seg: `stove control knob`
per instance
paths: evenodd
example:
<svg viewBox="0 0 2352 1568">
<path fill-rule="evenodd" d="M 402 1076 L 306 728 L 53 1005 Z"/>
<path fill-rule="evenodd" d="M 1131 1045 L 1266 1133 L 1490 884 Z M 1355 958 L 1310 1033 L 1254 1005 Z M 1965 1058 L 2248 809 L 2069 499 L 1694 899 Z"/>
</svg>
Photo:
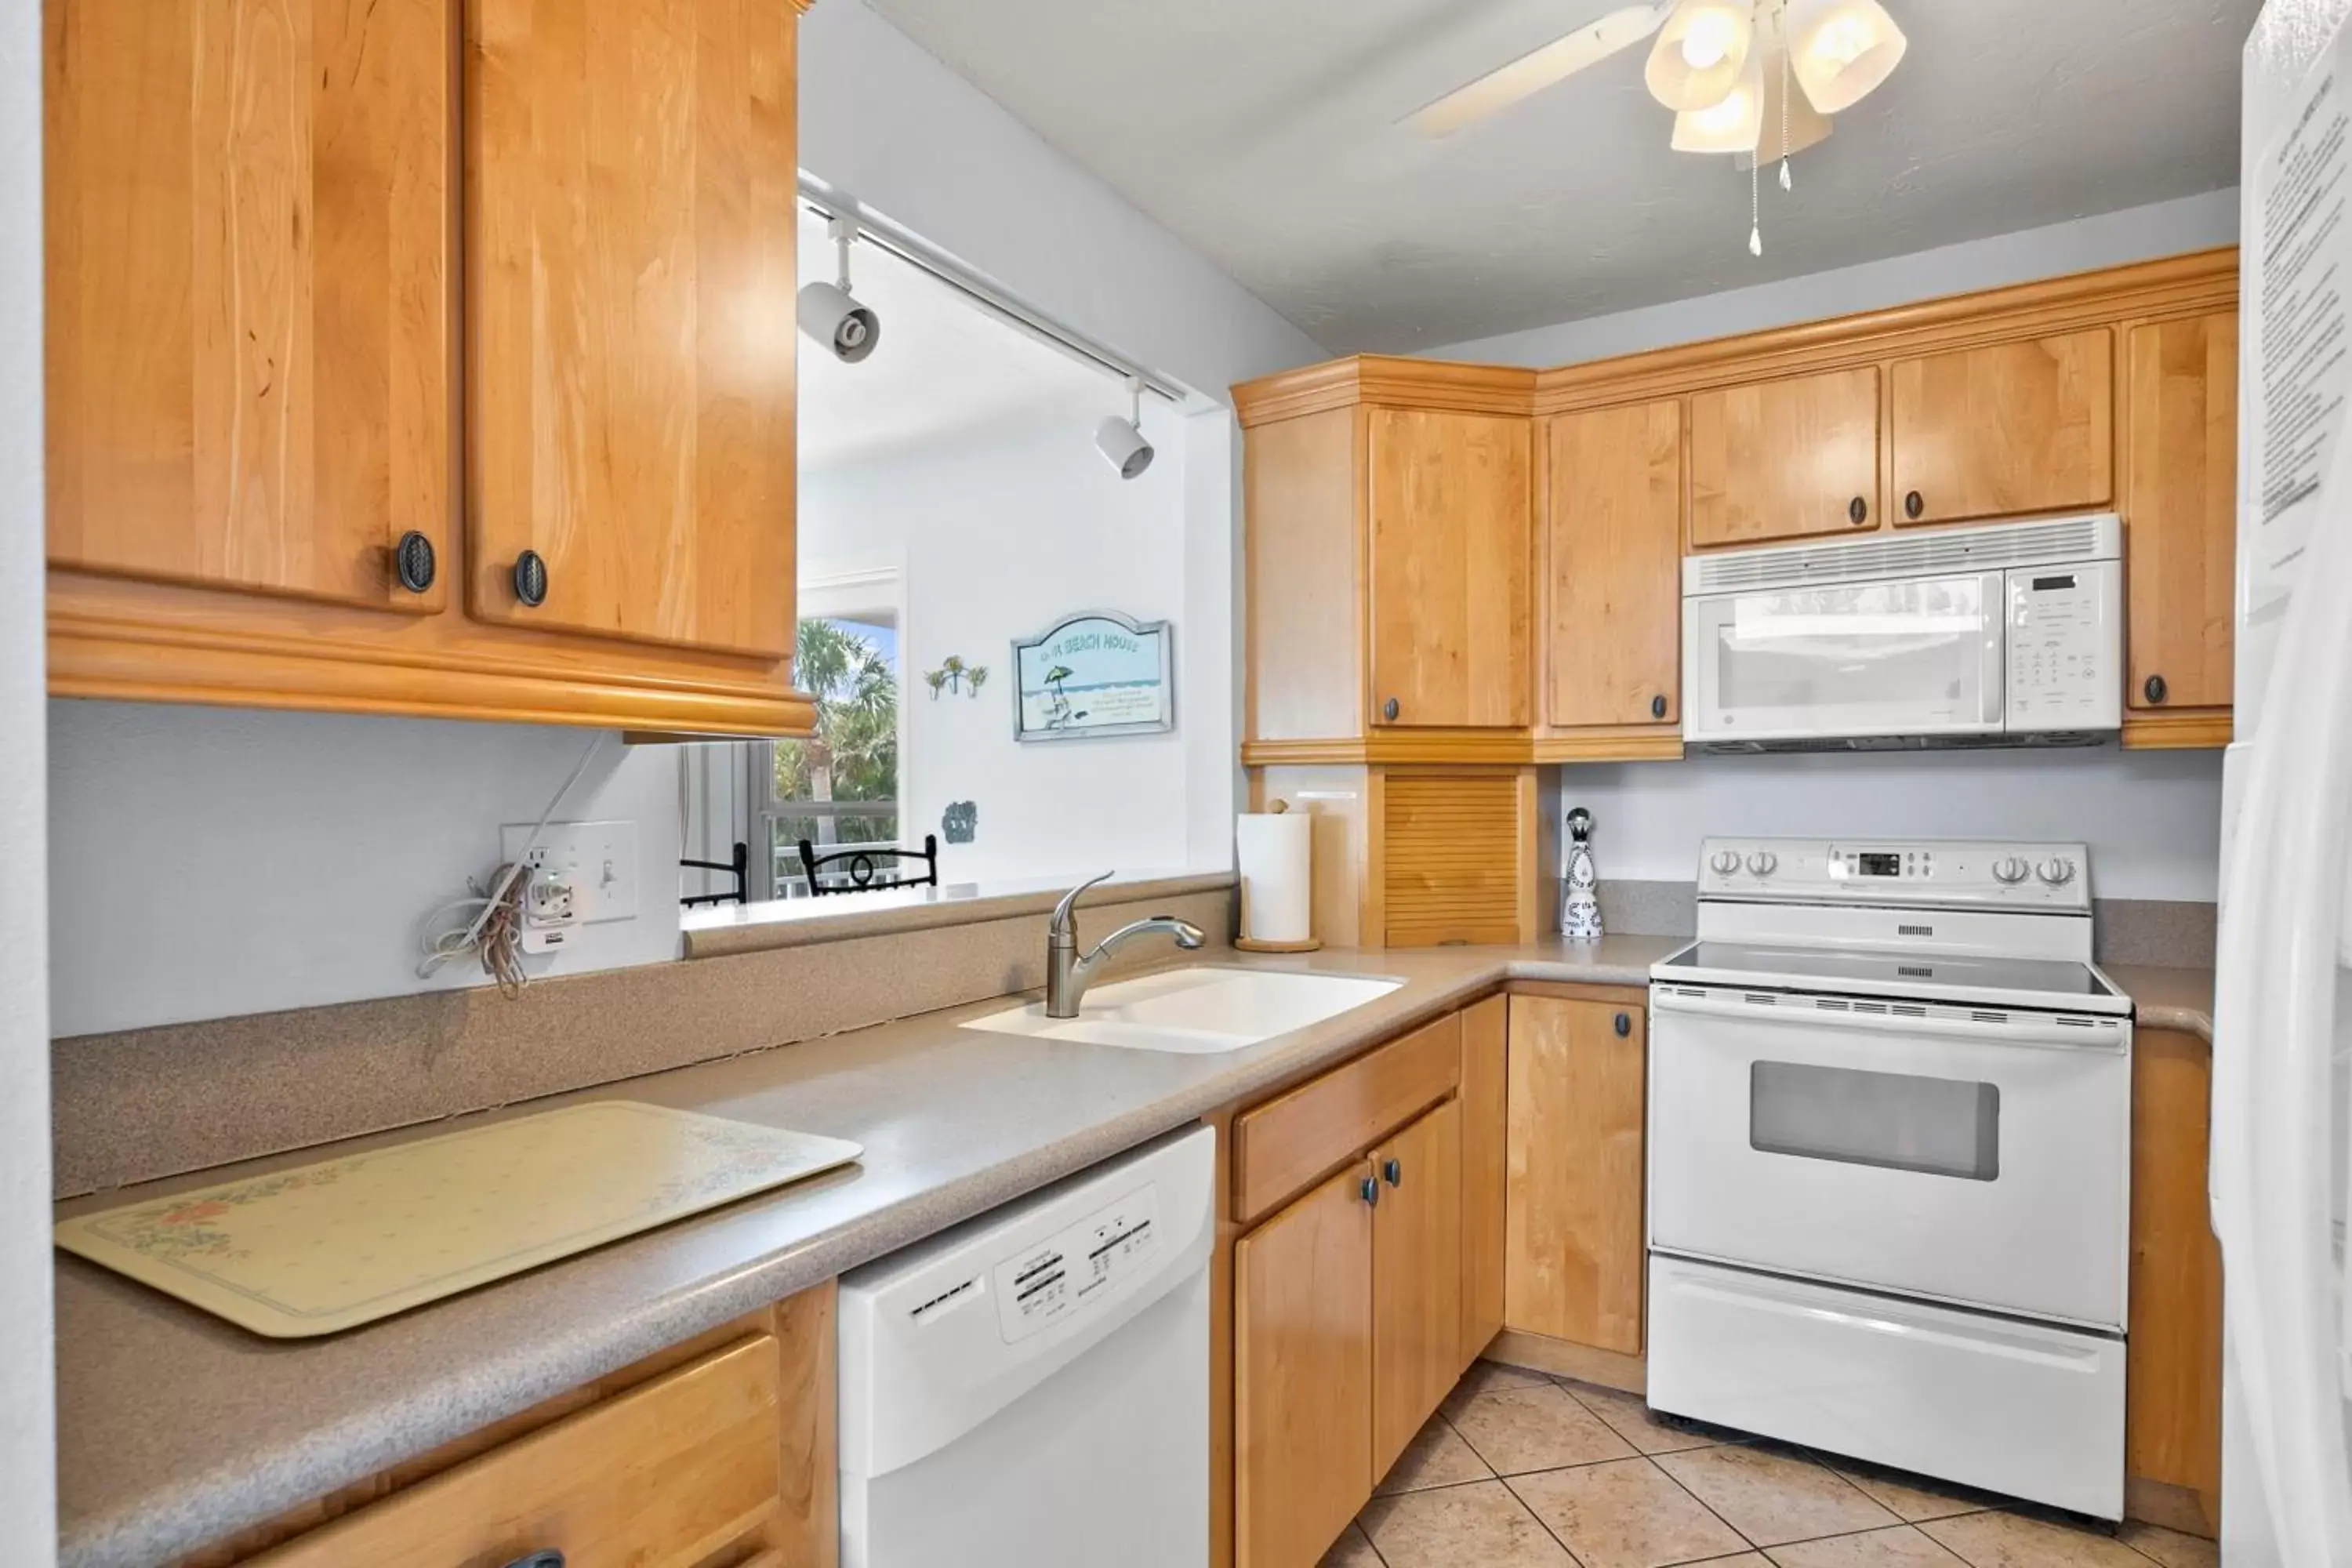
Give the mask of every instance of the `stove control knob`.
<svg viewBox="0 0 2352 1568">
<path fill-rule="evenodd" d="M 1748 857 L 1747 864 L 1749 871 L 1759 878 L 1769 876 L 1777 868 L 1777 856 L 1769 850 L 1758 850 Z"/>
<path fill-rule="evenodd" d="M 1993 877 L 2003 884 L 2015 884 L 2023 880 L 2028 875 L 2031 868 L 2027 861 L 2020 857 L 2011 856 L 1997 859 L 1990 868 Z"/>
<path fill-rule="evenodd" d="M 1709 863 L 1712 869 L 1719 875 L 1727 876 L 1734 874 L 1739 869 L 1742 863 L 1740 855 L 1735 850 L 1727 848 L 1715 851 Z"/>
<path fill-rule="evenodd" d="M 2052 858 L 2042 861 L 2037 868 L 2037 874 L 2043 882 L 2053 887 L 2060 887 L 2072 880 L 2075 871 L 2074 863 L 2068 858 Z"/>
</svg>

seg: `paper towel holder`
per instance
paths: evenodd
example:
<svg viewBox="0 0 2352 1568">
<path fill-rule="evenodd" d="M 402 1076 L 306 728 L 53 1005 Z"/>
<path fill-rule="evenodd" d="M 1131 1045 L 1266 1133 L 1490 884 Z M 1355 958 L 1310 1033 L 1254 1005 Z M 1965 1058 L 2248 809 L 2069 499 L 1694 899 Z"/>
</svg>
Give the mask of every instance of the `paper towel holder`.
<svg viewBox="0 0 2352 1568">
<path fill-rule="evenodd" d="M 1232 945 L 1237 950 L 1250 952 L 1274 954 L 1297 954 L 1318 951 L 1324 945 L 1320 939 L 1310 937 L 1303 941 L 1288 942 L 1265 941 L 1237 934 Z M 1270 804 L 1268 810 L 1273 815 L 1285 815 L 1289 809 L 1288 802 L 1278 799 Z"/>
</svg>

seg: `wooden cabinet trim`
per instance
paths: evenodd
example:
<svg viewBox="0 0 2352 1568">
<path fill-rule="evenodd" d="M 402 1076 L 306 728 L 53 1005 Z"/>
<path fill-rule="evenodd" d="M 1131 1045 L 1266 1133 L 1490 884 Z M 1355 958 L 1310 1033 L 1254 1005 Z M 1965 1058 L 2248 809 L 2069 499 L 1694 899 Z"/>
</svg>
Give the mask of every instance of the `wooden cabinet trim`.
<svg viewBox="0 0 2352 1568">
<path fill-rule="evenodd" d="M 1380 1140 L 1454 1089 L 1460 1073 L 1459 1016 L 1449 1014 L 1235 1117 L 1234 1131 L 1234 1216 L 1238 1223 L 1252 1224 L 1330 1171 L 1358 1157 Z"/>
<path fill-rule="evenodd" d="M 1400 407 L 1523 416 L 1530 415 L 1538 373 L 1523 368 L 1363 353 L 1234 384 L 1231 390 L 1239 423 L 1246 427 L 1351 405 L 1381 405 Z"/>
</svg>

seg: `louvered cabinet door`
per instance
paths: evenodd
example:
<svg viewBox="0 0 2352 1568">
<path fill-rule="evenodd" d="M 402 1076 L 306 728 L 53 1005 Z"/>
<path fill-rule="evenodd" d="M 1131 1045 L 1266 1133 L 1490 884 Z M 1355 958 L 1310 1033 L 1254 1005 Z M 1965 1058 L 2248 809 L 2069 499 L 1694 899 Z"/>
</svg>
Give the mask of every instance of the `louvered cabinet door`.
<svg viewBox="0 0 2352 1568">
<path fill-rule="evenodd" d="M 1534 941 L 1537 925 L 1533 769 L 1389 769 L 1378 780 L 1376 910 L 1364 925 L 1388 946 L 1412 946 Z"/>
<path fill-rule="evenodd" d="M 596 0 L 595 5 L 468 0 L 466 157 L 469 339 L 468 465 L 469 607 L 482 620 L 784 659 L 793 637 L 795 184 L 794 6 L 790 0 Z"/>
</svg>

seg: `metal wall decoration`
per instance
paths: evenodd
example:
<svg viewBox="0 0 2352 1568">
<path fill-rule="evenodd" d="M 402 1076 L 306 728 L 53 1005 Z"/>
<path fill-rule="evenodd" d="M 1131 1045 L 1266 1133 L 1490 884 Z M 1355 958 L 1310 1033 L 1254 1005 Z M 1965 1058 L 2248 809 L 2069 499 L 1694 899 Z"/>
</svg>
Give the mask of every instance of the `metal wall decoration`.
<svg viewBox="0 0 2352 1568">
<path fill-rule="evenodd" d="M 990 675 L 988 667 L 969 665 L 958 655 L 949 655 L 940 667 L 925 673 L 924 679 L 933 700 L 937 700 L 943 689 L 976 698 Z"/>
<path fill-rule="evenodd" d="M 975 801 L 950 802 L 942 814 L 942 830 L 947 842 L 951 845 L 973 843 L 976 836 L 977 808 Z"/>
<path fill-rule="evenodd" d="M 1106 737 L 1169 731 L 1174 728 L 1171 628 L 1168 622 L 1139 623 L 1115 611 L 1074 615 L 1033 638 L 1016 638 L 1013 643 L 1015 739 L 1024 742 Z"/>
</svg>

